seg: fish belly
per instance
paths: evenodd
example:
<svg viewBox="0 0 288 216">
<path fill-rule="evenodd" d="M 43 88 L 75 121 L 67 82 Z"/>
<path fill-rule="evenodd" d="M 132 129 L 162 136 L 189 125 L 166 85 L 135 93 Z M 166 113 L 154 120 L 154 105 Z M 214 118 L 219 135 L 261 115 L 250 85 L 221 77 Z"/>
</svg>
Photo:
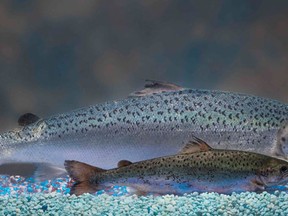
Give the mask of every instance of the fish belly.
<svg viewBox="0 0 288 216">
<path fill-rule="evenodd" d="M 192 139 L 192 136 L 196 136 L 206 141 L 214 148 L 223 149 L 231 149 L 251 151 L 269 155 L 273 155 L 273 143 L 269 138 L 274 136 L 263 132 L 263 134 L 243 133 L 237 133 L 224 131 L 222 132 L 200 132 L 191 127 L 185 130 L 174 131 L 140 130 L 129 133 L 115 134 L 111 131 L 104 131 L 96 133 L 92 133 L 81 136 L 70 135 L 59 139 L 53 139 L 17 144 L 16 147 L 8 145 L 1 150 L 1 162 L 6 161 L 40 162 L 49 163 L 63 167 L 64 160 L 77 160 L 107 169 L 114 168 L 120 160 L 129 160 L 133 162 L 164 156 L 177 154 L 187 142 Z M 262 140 L 264 135 L 267 137 L 265 142 Z M 251 137 L 251 142 L 249 142 L 249 137 Z"/>
<path fill-rule="evenodd" d="M 22 143 L 21 147 L 13 148 L 7 146 L 6 150 L 2 152 L 2 161 L 44 162 L 45 163 L 51 163 L 63 167 L 64 160 L 77 160 L 97 166 L 108 169 L 116 167 L 118 162 L 123 159 L 135 162 L 141 160 L 149 159 L 166 155 L 174 154 L 178 152 L 183 144 L 179 136 L 167 136 L 167 134 L 150 133 L 140 134 L 133 134 L 117 136 L 109 136 L 102 134 L 97 134 L 80 137 L 73 136 L 62 139 L 49 140 L 27 143 Z"/>
<path fill-rule="evenodd" d="M 177 176 L 177 170 L 174 175 L 156 176 L 149 176 L 133 177 L 124 179 L 120 179 L 114 183 L 118 185 L 129 186 L 131 193 L 146 194 L 152 193 L 161 194 L 173 194 L 182 195 L 186 193 L 199 192 L 215 192 L 225 194 L 230 194 L 234 192 L 238 193 L 248 191 L 256 191 L 258 188 L 254 185 L 251 182 L 254 176 L 252 175 L 239 175 L 235 174 L 234 176 L 228 173 L 223 173 L 219 175 L 216 174 L 212 177 L 207 175 L 207 171 L 206 173 L 202 173 L 200 178 L 196 176 L 181 177 Z M 106 183 L 105 186 L 110 186 L 114 184 L 112 184 Z"/>
<path fill-rule="evenodd" d="M 215 192 L 225 194 L 231 194 L 232 192 L 239 193 L 247 191 L 255 191 L 259 189 L 251 183 L 253 176 L 245 176 L 238 178 L 237 176 L 228 178 L 224 175 L 217 179 L 212 180 L 208 177 L 200 180 L 196 177 L 192 180 L 190 177 L 179 179 L 176 181 L 172 180 L 171 176 L 161 176 L 137 177 L 128 178 L 124 180 L 123 179 L 118 181 L 113 184 L 105 183 L 104 186 L 107 187 L 115 184 L 124 186 L 128 186 L 130 193 L 147 194 L 151 193 L 154 194 L 171 194 L 182 195 L 186 193 L 190 193 L 197 192 L 201 193 L 208 192 Z M 207 173 L 203 173 L 203 177 L 207 175 Z"/>
</svg>

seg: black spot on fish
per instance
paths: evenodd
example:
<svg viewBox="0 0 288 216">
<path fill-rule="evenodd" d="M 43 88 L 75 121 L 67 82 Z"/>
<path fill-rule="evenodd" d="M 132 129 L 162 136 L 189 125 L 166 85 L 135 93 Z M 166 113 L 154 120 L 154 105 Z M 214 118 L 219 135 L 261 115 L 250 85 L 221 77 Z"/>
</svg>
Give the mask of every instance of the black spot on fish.
<svg viewBox="0 0 288 216">
<path fill-rule="evenodd" d="M 229 114 L 228 118 L 229 116 L 229 119 L 232 119 L 232 114 Z"/>
<path fill-rule="evenodd" d="M 192 107 L 189 107 L 190 112 L 191 111 L 195 111 L 196 110 Z"/>
</svg>

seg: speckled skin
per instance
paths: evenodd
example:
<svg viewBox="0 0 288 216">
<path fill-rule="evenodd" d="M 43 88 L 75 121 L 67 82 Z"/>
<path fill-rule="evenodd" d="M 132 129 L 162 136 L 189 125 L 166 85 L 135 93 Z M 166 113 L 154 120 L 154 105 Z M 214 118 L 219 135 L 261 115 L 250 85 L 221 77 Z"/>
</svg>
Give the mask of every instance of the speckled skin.
<svg viewBox="0 0 288 216">
<path fill-rule="evenodd" d="M 283 151 L 276 144 L 277 131 L 282 124 L 288 120 L 288 105 L 273 100 L 241 94 L 217 91 L 184 89 L 173 91 L 153 94 L 141 97 L 133 97 L 122 100 L 109 102 L 42 119 L 24 127 L 18 131 L 8 132 L 0 135 L 0 155 L 2 162 L 12 160 L 23 161 L 46 162 L 62 166 L 65 159 L 71 159 L 81 161 L 105 168 L 114 168 L 119 160 L 125 159 L 133 162 L 177 153 L 186 142 L 194 135 L 205 140 L 214 148 L 244 150 L 263 153 L 269 155 L 283 155 Z"/>
<path fill-rule="evenodd" d="M 282 185 L 288 182 L 288 162 L 267 156 L 249 152 L 222 150 L 212 150 L 205 152 L 198 152 L 190 154 L 181 154 L 153 159 L 136 163 L 123 167 L 106 171 L 96 172 L 87 179 L 90 184 L 90 188 L 101 189 L 114 185 L 121 185 L 131 187 L 136 190 L 135 192 L 139 194 L 145 194 L 150 192 L 161 194 L 181 194 L 193 192 L 215 192 L 229 194 L 233 192 L 254 191 L 260 191 L 268 189 L 276 185 Z M 73 161 L 71 162 L 66 162 L 66 166 L 72 177 L 77 173 L 77 177 L 81 178 L 81 165 L 74 166 L 73 163 L 79 163 Z M 84 191 L 81 186 L 81 181 L 77 183 L 72 190 L 78 195 Z M 77 187 L 81 188 L 79 191 Z"/>
</svg>

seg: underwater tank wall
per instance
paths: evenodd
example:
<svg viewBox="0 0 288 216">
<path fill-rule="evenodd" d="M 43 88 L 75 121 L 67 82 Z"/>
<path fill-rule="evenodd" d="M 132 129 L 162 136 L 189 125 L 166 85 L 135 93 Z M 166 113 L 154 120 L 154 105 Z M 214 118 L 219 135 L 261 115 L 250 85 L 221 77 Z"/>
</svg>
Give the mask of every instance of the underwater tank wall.
<svg viewBox="0 0 288 216">
<path fill-rule="evenodd" d="M 288 52 L 288 2 L 284 1 L 271 2 L 267 1 L 172 1 L 72 1 L 66 0 L 54 1 L 15 1 L 3 0 L 0 4 L 0 98 L 0 133 L 20 127 L 17 122 L 18 117 L 27 112 L 33 113 L 41 118 L 106 101 L 127 97 L 130 93 L 143 89 L 145 79 L 168 81 L 190 88 L 213 89 L 241 92 L 276 99 L 287 104 Z M 213 193 L 157 196 L 145 196 L 127 195 L 126 187 L 117 187 L 107 193 L 100 192 L 96 195 L 69 196 L 70 188 L 73 183 L 68 176 L 60 178 L 37 182 L 32 178 L 26 179 L 19 176 L 3 176 L 0 180 L 0 215 L 67 215 L 84 213 L 90 215 L 228 215 L 252 214 L 257 215 L 287 215 L 287 207 L 288 196 L 285 188 L 279 187 L 276 191 L 259 193 L 250 192 L 228 195 Z"/>
</svg>

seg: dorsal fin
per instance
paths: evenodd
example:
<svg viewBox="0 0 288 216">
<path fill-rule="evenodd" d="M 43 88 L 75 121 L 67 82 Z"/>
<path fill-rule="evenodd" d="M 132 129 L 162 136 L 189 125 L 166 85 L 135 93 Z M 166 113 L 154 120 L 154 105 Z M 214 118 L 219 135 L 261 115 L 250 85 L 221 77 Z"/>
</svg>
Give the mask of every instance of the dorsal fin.
<svg viewBox="0 0 288 216">
<path fill-rule="evenodd" d="M 143 90 L 134 92 L 128 96 L 135 97 L 140 97 L 148 95 L 155 93 L 158 93 L 170 91 L 182 90 L 184 88 L 182 87 L 172 83 L 159 81 L 151 80 L 147 80 L 145 81 L 149 83 L 146 83 Z"/>
<path fill-rule="evenodd" d="M 198 152 L 208 151 L 212 149 L 206 142 L 194 136 L 193 135 L 193 140 L 188 142 L 181 150 L 179 153 L 180 154 L 186 154 Z"/>
<path fill-rule="evenodd" d="M 117 166 L 118 168 L 127 166 L 132 164 L 132 162 L 127 160 L 122 160 L 118 162 Z"/>
<path fill-rule="evenodd" d="M 18 118 L 18 122 L 19 126 L 24 126 L 37 122 L 40 118 L 37 116 L 31 113 L 26 113 L 22 115 Z"/>
</svg>

